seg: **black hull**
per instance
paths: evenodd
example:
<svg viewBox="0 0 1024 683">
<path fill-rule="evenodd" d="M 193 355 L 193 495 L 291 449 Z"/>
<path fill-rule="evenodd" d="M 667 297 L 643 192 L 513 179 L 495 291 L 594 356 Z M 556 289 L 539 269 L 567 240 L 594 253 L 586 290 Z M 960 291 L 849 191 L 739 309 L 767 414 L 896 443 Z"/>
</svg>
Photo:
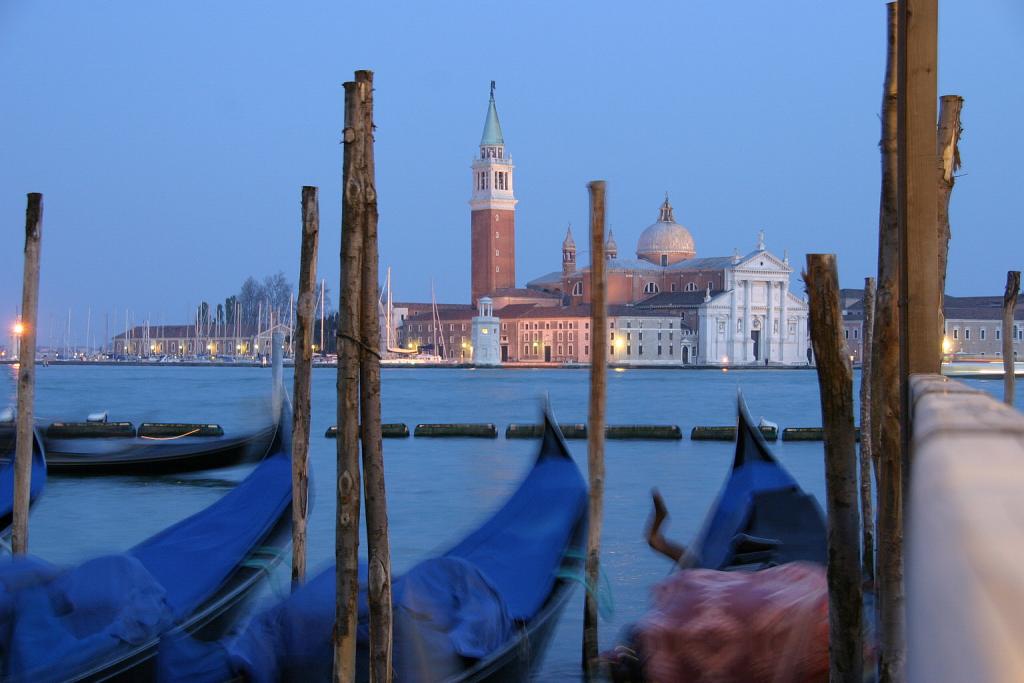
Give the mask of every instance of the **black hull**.
<svg viewBox="0 0 1024 683">
<path fill-rule="evenodd" d="M 266 455 L 277 429 L 271 426 L 252 434 L 230 438 L 225 437 L 185 439 L 169 442 L 138 439 L 101 439 L 77 440 L 46 439 L 47 464 L 49 472 L 68 475 L 163 474 L 196 471 L 225 467 L 261 460 Z"/>
</svg>

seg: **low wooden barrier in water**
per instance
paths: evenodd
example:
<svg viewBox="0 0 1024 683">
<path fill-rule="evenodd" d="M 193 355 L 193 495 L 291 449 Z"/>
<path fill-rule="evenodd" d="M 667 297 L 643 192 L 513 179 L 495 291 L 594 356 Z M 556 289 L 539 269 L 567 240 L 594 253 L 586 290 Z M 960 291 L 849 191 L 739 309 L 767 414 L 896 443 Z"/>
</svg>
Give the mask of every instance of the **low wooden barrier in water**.
<svg viewBox="0 0 1024 683">
<path fill-rule="evenodd" d="M 736 441 L 736 426 L 695 426 L 691 431 L 690 439 L 696 441 Z M 759 428 L 762 434 L 767 441 L 773 442 L 778 439 L 778 428 L 773 426 L 761 426 Z"/>
<path fill-rule="evenodd" d="M 824 430 L 820 427 L 789 427 L 782 430 L 782 441 L 822 441 L 824 438 Z M 855 429 L 855 437 L 858 442 L 860 439 L 860 428 Z"/>
<path fill-rule="evenodd" d="M 409 430 L 406 424 L 402 423 L 381 423 L 382 438 L 406 438 L 410 436 Z M 337 426 L 330 426 L 325 433 L 325 438 L 337 438 Z"/>
<path fill-rule="evenodd" d="M 540 438 L 543 434 L 543 425 L 530 423 L 511 423 L 506 427 L 505 434 L 505 438 L 510 439 L 527 439 Z M 566 439 L 587 439 L 587 427 L 585 423 L 563 423 L 558 426 Z"/>
<path fill-rule="evenodd" d="M 217 424 L 165 423 L 142 423 L 138 429 L 138 436 L 142 438 L 154 438 L 158 439 L 197 436 L 224 436 L 224 429 Z"/>
<path fill-rule="evenodd" d="M 131 422 L 54 422 L 46 428 L 46 437 L 57 439 L 90 438 L 132 438 L 136 436 L 135 428 Z"/>
<path fill-rule="evenodd" d="M 618 440 L 679 440 L 683 438 L 681 428 L 676 425 L 648 425 L 635 424 L 631 425 L 608 425 L 606 429 L 606 438 Z"/>
<path fill-rule="evenodd" d="M 483 438 L 497 438 L 497 427 L 492 423 L 433 423 L 431 424 L 416 424 L 414 431 L 414 437 L 460 437 Z"/>
</svg>

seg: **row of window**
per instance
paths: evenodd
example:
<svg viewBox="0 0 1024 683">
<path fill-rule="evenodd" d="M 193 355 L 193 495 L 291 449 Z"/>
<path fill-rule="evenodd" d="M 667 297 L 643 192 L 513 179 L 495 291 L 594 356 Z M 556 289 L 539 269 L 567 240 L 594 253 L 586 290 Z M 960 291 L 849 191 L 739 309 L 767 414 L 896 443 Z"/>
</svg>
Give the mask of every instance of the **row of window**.
<svg viewBox="0 0 1024 683">
<path fill-rule="evenodd" d="M 656 294 L 660 292 L 660 288 L 658 284 L 654 282 L 649 282 L 644 285 L 643 292 L 646 294 Z M 583 296 L 583 285 L 582 281 L 578 281 L 573 284 L 571 292 L 571 296 Z M 684 291 L 689 292 L 697 291 L 698 287 L 695 282 L 689 282 L 684 286 Z M 673 292 L 677 292 L 677 284 L 672 282 L 669 289 Z M 708 285 L 713 291 L 713 284 L 709 280 Z"/>
<path fill-rule="evenodd" d="M 528 330 L 531 329 L 552 329 L 550 320 L 543 323 L 535 322 L 536 323 L 520 322 L 520 329 Z M 555 329 L 577 329 L 577 323 L 570 321 L 557 321 Z M 583 329 L 589 329 L 589 322 L 584 322 L 584 326 Z"/>
<path fill-rule="evenodd" d="M 632 337 L 630 332 L 626 332 L 625 335 L 626 342 L 631 341 Z M 613 344 L 616 339 L 615 332 L 610 333 L 610 340 Z M 668 337 L 669 341 L 674 340 L 674 332 L 670 331 L 668 333 Z M 638 341 L 643 341 L 643 332 L 638 332 Z M 662 333 L 660 330 L 657 334 L 657 340 L 660 341 L 662 340 Z"/>
<path fill-rule="evenodd" d="M 663 356 L 663 346 L 659 343 L 656 347 L 656 356 Z M 632 355 L 632 344 L 625 344 L 625 355 Z M 642 356 L 644 353 L 644 346 L 640 343 L 638 346 L 638 355 Z M 670 356 L 674 355 L 674 345 L 668 345 L 668 355 Z M 614 344 L 610 346 L 610 355 L 614 357 L 616 348 Z"/>
<path fill-rule="evenodd" d="M 1013 338 L 1018 341 L 1024 340 L 1024 327 L 1015 325 L 1013 331 Z M 979 330 L 980 340 L 984 341 L 987 337 L 987 328 L 981 327 Z M 964 331 L 964 340 L 971 340 L 971 328 L 965 326 Z M 953 327 L 952 334 L 953 339 L 959 339 L 960 327 Z M 1001 340 L 1001 329 L 997 327 L 994 331 L 995 333 L 995 340 Z"/>
<path fill-rule="evenodd" d="M 410 332 L 433 332 L 433 324 L 415 323 L 410 323 L 408 326 Z M 456 331 L 456 323 L 449 323 L 448 326 L 449 331 Z M 465 332 L 467 329 L 466 323 L 459 323 L 460 327 L 459 331 Z M 438 331 L 444 331 L 444 322 L 439 325 Z"/>
<path fill-rule="evenodd" d="M 626 321 L 625 329 L 632 329 L 632 321 Z M 658 328 L 663 327 L 665 321 L 658 320 L 656 324 Z M 610 321 L 609 326 L 610 329 L 615 329 L 615 321 Z M 644 321 L 640 319 L 639 324 L 639 328 L 642 329 L 644 328 Z M 668 329 L 674 329 L 674 323 L 670 321 L 668 324 Z"/>
</svg>

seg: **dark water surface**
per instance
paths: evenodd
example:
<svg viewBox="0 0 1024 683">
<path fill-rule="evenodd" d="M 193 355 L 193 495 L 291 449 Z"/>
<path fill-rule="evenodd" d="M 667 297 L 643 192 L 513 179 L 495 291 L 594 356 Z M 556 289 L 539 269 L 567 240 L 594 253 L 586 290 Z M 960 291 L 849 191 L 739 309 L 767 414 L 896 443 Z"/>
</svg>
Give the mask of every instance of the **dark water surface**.
<svg viewBox="0 0 1024 683">
<path fill-rule="evenodd" d="M 610 583 L 614 614 L 600 626 L 602 649 L 612 646 L 620 629 L 645 611 L 650 587 L 668 573 L 670 564 L 648 549 L 640 536 L 650 509 L 649 490 L 658 486 L 672 513 L 668 534 L 689 543 L 726 476 L 733 444 L 685 440 L 678 442 L 607 442 L 605 508 L 602 567 Z M 476 526 L 512 492 L 532 462 L 537 442 L 499 439 L 390 439 L 384 441 L 394 570 L 399 573 L 430 554 L 443 551 Z M 255 427 L 269 420 L 270 371 L 261 368 L 61 367 L 38 368 L 36 413 L 42 420 L 83 419 L 86 412 L 107 409 L 112 420 L 220 422 L 229 433 Z M 105 552 L 120 551 L 213 502 L 248 472 L 248 466 L 179 476 L 74 478 L 51 476 L 46 491 L 32 511 L 30 551 L 55 563 L 75 563 Z M 733 424 L 737 388 L 742 388 L 754 419 L 763 416 L 783 427 L 821 425 L 815 373 L 808 371 L 673 371 L 629 370 L 609 372 L 608 423 L 679 423 L 687 437 L 692 426 Z M 582 370 L 385 369 L 383 375 L 383 420 L 413 425 L 423 422 L 495 422 L 502 436 L 507 422 L 537 421 L 541 394 L 548 392 L 560 422 L 586 422 L 589 372 Z M 313 374 L 313 406 L 310 454 L 313 472 L 314 499 L 309 528 L 309 565 L 315 573 L 333 559 L 335 443 L 322 435 L 335 421 L 335 370 L 318 368 Z M 583 596 L 578 588 L 559 626 L 540 677 L 543 681 L 578 678 Z M 778 442 L 773 450 L 806 489 L 824 501 L 822 444 Z M 0 376 L 0 406 L 15 404 L 15 368 L 5 365 Z M 284 594 L 288 580 L 287 559 L 277 572 L 265 600 Z M 582 471 L 586 469 L 586 443 L 568 442 Z M 1002 382 L 978 381 L 972 384 L 1001 396 Z M 286 386 L 291 387 L 291 370 L 285 369 Z M 1018 406 L 1024 388 L 1018 384 Z"/>
</svg>

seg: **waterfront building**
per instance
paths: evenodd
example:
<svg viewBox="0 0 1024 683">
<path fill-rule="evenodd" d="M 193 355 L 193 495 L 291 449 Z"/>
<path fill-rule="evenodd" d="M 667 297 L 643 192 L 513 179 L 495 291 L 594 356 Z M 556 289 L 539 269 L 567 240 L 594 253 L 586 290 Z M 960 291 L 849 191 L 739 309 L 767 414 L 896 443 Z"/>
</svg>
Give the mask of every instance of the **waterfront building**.
<svg viewBox="0 0 1024 683">
<path fill-rule="evenodd" d="M 269 354 L 273 332 L 279 331 L 283 332 L 286 342 L 286 353 L 291 354 L 290 344 L 291 330 L 287 325 L 279 324 L 260 329 L 250 325 L 226 326 L 234 329 L 223 329 L 219 326 L 211 325 L 209 329 L 191 324 L 187 325 L 138 325 L 113 337 L 111 346 L 114 355 L 137 357 L 165 356 L 178 357 L 187 356 L 206 357 L 233 356 L 256 357 Z"/>
<path fill-rule="evenodd" d="M 737 251 L 731 256 L 698 257 L 692 232 L 675 221 L 674 210 L 667 196 L 659 209 L 658 220 L 642 231 L 637 243 L 635 259 L 620 258 L 614 236 L 610 230 L 604 251 L 609 305 L 630 305 L 638 308 L 677 307 L 689 313 L 688 326 L 697 342 L 685 347 L 687 355 L 695 354 L 700 365 L 764 364 L 779 365 L 805 365 L 810 361 L 806 302 L 789 291 L 792 269 L 786 256 L 780 258 L 767 250 L 763 231 L 759 233 L 756 249 L 742 256 Z M 589 267 L 577 267 L 575 242 L 570 227 L 562 243 L 562 269 L 529 281 L 528 288 L 559 295 L 571 306 L 590 302 Z"/>
<path fill-rule="evenodd" d="M 1002 296 L 982 296 L 960 297 L 946 295 L 944 301 L 943 353 L 953 358 L 959 356 L 1002 357 Z M 863 351 L 863 290 L 844 290 L 843 301 L 846 305 L 843 310 L 844 334 L 848 353 L 856 364 L 861 363 Z M 1015 360 L 1024 356 L 1024 307 L 1019 307 L 1014 310 L 1013 343 Z"/>
</svg>

